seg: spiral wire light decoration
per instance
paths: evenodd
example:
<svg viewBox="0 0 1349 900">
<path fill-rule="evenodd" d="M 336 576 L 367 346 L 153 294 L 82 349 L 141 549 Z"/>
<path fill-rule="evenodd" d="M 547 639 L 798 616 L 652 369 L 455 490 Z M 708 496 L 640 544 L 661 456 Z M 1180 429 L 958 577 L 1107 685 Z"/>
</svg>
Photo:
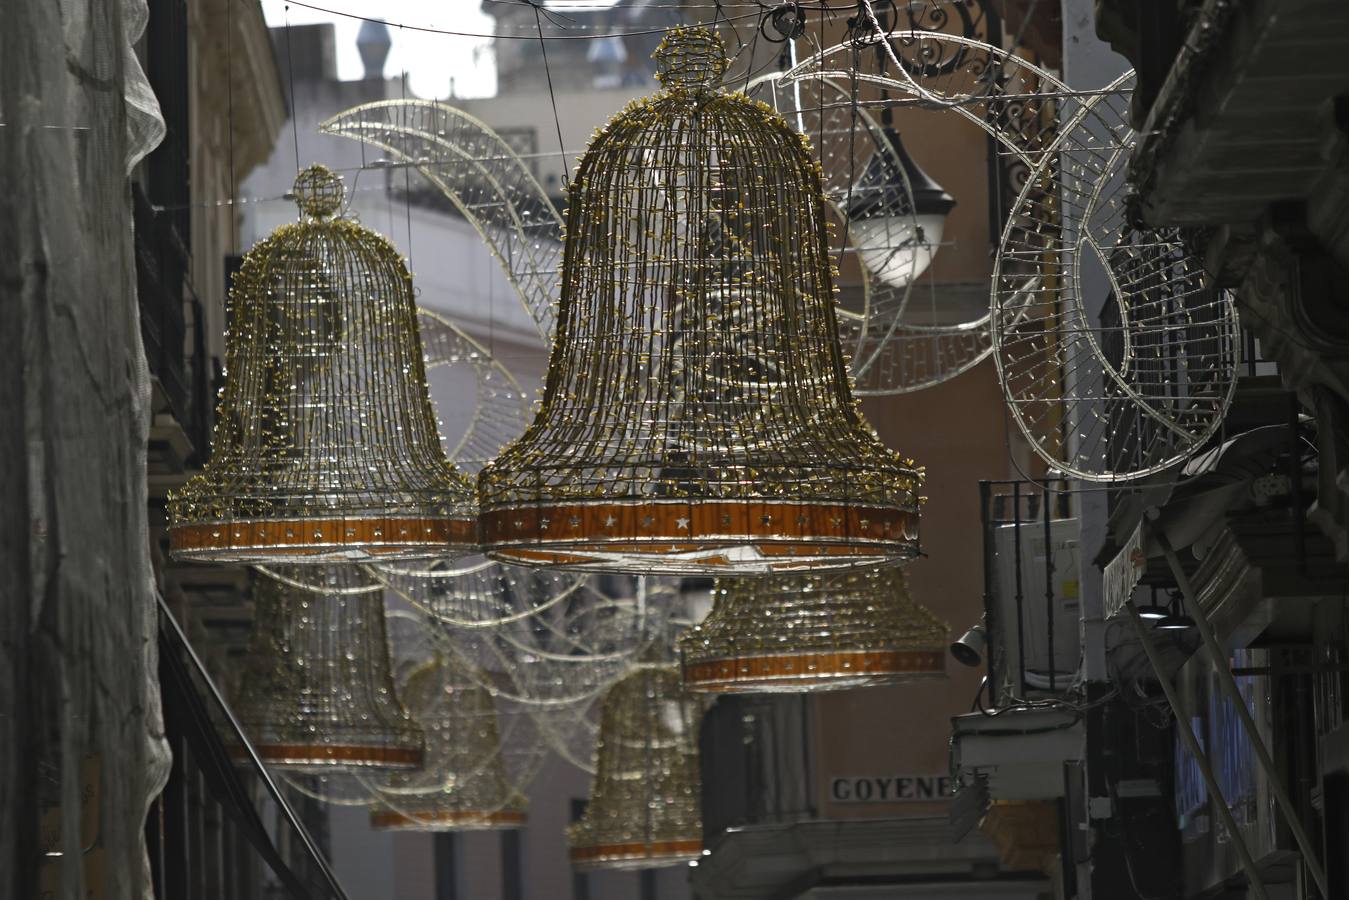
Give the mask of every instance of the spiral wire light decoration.
<svg viewBox="0 0 1349 900">
<path fill-rule="evenodd" d="M 919 470 L 882 445 L 852 397 L 838 335 L 820 175 L 803 139 L 765 106 L 714 87 L 727 65 L 721 42 L 705 28 L 673 29 L 657 53 L 663 92 L 629 107 L 597 135 L 579 165 L 571 190 L 558 328 L 540 412 L 530 428 L 479 475 L 483 545 L 497 559 L 518 563 L 670 574 L 857 566 L 909 558 L 917 552 Z"/>
<path fill-rule="evenodd" d="M 415 667 L 400 679 L 400 697 L 425 733 L 427 750 L 422 768 L 411 772 L 393 774 L 378 791 L 382 802 L 371 811 L 371 826 L 381 829 L 412 830 L 482 830 L 520 827 L 525 823 L 527 800 L 508 779 L 498 724 L 496 704 L 490 693 L 467 674 L 465 664 L 451 654 L 437 652 L 432 658 Z"/>
<path fill-rule="evenodd" d="M 948 639 L 948 627 L 910 597 L 905 572 L 892 566 L 866 570 L 723 579 L 716 585 L 713 611 L 708 618 L 685 633 L 679 641 L 685 686 L 691 690 L 715 692 L 796 692 L 823 691 L 886 684 L 944 676 Z"/>
<path fill-rule="evenodd" d="M 545 339 L 553 335 L 561 253 L 562 221 L 558 211 L 528 165 L 494 129 L 462 110 L 434 100 L 404 99 L 367 103 L 342 112 L 318 126 L 321 132 L 354 139 L 384 149 L 393 158 L 411 165 L 444 195 L 477 231 L 502 267 Z"/>
<path fill-rule="evenodd" d="M 1060 139 L 1029 174 L 1004 231 L 994 274 L 994 337 L 999 375 L 1012 417 L 1037 454 L 1055 471 L 1100 483 L 1129 480 L 1167 470 L 1197 453 L 1222 425 L 1235 390 L 1240 332 L 1231 295 L 1213 285 L 1198 257 L 1175 228 L 1147 229 L 1130 220 L 1126 170 L 1136 138 L 1127 122 L 1134 73 L 1127 73 L 1102 92 L 1063 107 Z M 1019 287 L 1030 279 L 1041 286 L 1028 300 Z"/>
<path fill-rule="evenodd" d="M 567 830 L 572 863 L 579 869 L 624 869 L 668 866 L 699 856 L 702 846 L 698 733 L 702 711 L 700 704 L 683 690 L 676 666 L 646 660 L 609 690 L 603 701 L 600 736 L 595 750 L 596 773 L 585 815 Z"/>
<path fill-rule="evenodd" d="M 340 178 L 323 166 L 311 166 L 294 183 L 303 220 L 279 228 L 248 252 L 231 293 L 231 328 L 227 338 L 227 383 L 222 393 L 208 464 L 169 499 L 171 548 L 176 558 L 215 561 L 279 562 L 445 555 L 475 545 L 475 503 L 470 481 L 449 462 L 439 440 L 430 404 L 409 271 L 387 239 L 338 216 L 344 192 Z"/>
<path fill-rule="evenodd" d="M 423 733 L 400 702 L 395 691 L 386 633 L 382 587 L 369 581 L 356 565 L 321 566 L 330 593 L 310 591 L 264 576 L 254 582 L 255 619 L 236 709 L 240 722 L 261 759 L 277 767 L 303 771 L 324 770 L 411 769 L 423 764 Z"/>
</svg>

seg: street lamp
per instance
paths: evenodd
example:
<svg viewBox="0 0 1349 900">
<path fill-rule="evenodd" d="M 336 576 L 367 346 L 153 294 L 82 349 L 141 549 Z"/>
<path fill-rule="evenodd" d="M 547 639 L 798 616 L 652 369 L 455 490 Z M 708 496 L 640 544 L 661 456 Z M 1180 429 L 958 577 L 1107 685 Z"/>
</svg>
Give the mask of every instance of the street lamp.
<svg viewBox="0 0 1349 900">
<path fill-rule="evenodd" d="M 912 159 L 903 145 L 898 130 L 886 123 L 876 141 L 877 147 L 858 181 L 854 184 L 846 210 L 850 230 L 863 262 L 870 273 L 893 287 L 903 288 L 926 270 L 940 244 L 946 219 L 957 202 Z"/>
</svg>

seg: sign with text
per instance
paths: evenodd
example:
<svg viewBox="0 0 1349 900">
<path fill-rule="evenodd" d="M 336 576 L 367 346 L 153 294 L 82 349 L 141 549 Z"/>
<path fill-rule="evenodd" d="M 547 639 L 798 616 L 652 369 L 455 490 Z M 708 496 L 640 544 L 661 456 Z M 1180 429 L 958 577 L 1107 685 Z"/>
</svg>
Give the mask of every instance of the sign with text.
<svg viewBox="0 0 1349 900">
<path fill-rule="evenodd" d="M 830 779 L 830 800 L 839 803 L 898 803 L 947 800 L 951 795 L 951 778 L 947 775 L 860 775 L 856 776 L 835 776 Z"/>
</svg>

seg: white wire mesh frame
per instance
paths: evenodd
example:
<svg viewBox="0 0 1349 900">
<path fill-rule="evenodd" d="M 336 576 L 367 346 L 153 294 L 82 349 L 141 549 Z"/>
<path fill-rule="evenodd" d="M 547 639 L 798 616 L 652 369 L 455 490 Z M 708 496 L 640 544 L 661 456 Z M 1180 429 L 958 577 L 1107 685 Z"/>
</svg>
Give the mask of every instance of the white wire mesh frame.
<svg viewBox="0 0 1349 900">
<path fill-rule="evenodd" d="M 1176 229 L 1144 229 L 1129 222 L 1125 169 L 1136 137 L 1126 121 L 1133 73 L 1126 73 L 1103 92 L 1070 102 L 1052 153 L 1042 154 L 1021 190 L 1005 229 L 995 266 L 993 295 L 995 362 L 1012 417 L 1037 454 L 1056 471 L 1097 482 L 1125 481 L 1164 471 L 1191 457 L 1221 426 L 1235 390 L 1240 332 L 1232 297 L 1213 286 L 1200 259 L 1189 250 Z"/>
<path fill-rule="evenodd" d="M 562 222 L 560 214 L 526 164 L 495 131 L 478 119 L 447 104 L 423 100 L 390 100 L 361 105 L 338 114 L 318 126 L 321 132 L 350 138 L 379 147 L 401 161 L 413 164 L 421 175 L 440 190 L 480 233 L 491 252 L 495 255 L 545 339 L 552 337 L 556 316 L 554 304 L 559 290 Z"/>
<path fill-rule="evenodd" d="M 859 256 L 855 233 L 843 211 L 852 195 L 854 184 L 865 168 L 869 156 L 889 141 L 869 112 L 849 100 L 853 95 L 847 86 L 826 78 L 785 81 L 782 72 L 773 72 L 751 80 L 745 93 L 770 105 L 809 140 L 813 155 L 821 165 L 824 191 L 833 219 L 831 223 L 831 250 L 841 269 L 845 258 L 854 261 L 861 274 L 856 302 L 841 297 L 838 310 L 840 341 L 850 354 L 849 365 L 856 393 L 888 393 L 872 374 L 871 368 L 882 356 L 886 342 L 901 319 L 913 285 L 912 281 L 898 289 L 874 277 Z M 912 231 L 917 227 L 907 175 L 901 168 L 898 173 L 903 185 Z"/>
<path fill-rule="evenodd" d="M 1063 98 L 1073 94 L 1066 85 L 1044 69 L 986 42 L 958 35 L 922 30 L 898 30 L 887 33 L 888 41 L 901 48 L 897 56 L 909 64 L 895 67 L 900 77 L 891 77 L 857 67 L 858 49 L 876 47 L 880 41 L 872 36 L 826 48 L 779 76 L 784 84 L 825 80 L 840 85 L 863 84 L 899 95 L 887 101 L 873 100 L 858 103 L 850 96 L 835 103 L 861 106 L 864 113 L 884 105 L 912 106 L 959 115 L 988 133 L 1015 162 L 1008 175 L 1019 182 L 1054 145 L 1058 138 L 1056 109 Z M 875 317 L 887 330 L 874 343 L 876 357 L 865 361 L 858 394 L 906 393 L 940 384 L 977 366 L 992 353 L 991 316 L 955 324 L 926 325 L 909 314 L 914 306 L 911 299 L 898 307 L 900 314 Z M 1022 284 L 1022 291 L 1034 291 L 1034 282 Z"/>
</svg>

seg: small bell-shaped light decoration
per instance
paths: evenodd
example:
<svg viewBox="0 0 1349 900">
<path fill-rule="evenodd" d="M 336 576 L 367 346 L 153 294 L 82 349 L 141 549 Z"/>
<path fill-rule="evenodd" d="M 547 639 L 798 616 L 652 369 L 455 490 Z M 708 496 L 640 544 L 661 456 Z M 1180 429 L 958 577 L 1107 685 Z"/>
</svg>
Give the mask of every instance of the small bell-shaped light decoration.
<svg viewBox="0 0 1349 900">
<path fill-rule="evenodd" d="M 415 768 L 423 763 L 423 734 L 395 694 L 385 623 L 382 586 L 370 583 L 357 566 L 304 567 L 305 584 L 324 582 L 326 592 L 313 591 L 263 575 L 254 584 L 255 619 L 236 709 L 244 731 L 263 761 L 283 769 L 317 771 Z M 282 567 L 280 576 L 295 571 Z"/>
<path fill-rule="evenodd" d="M 506 562 L 650 573 L 725 573 L 874 565 L 916 555 L 920 472 L 883 445 L 857 409 L 839 341 L 820 172 L 801 136 L 768 107 L 717 87 L 728 63 L 720 40 L 705 28 L 672 29 L 656 54 L 663 91 L 621 112 L 592 142 L 571 184 L 558 325 L 540 412 L 531 427 L 480 473 L 481 532 L 488 552 Z"/>
<path fill-rule="evenodd" d="M 511 784 L 507 775 L 494 698 L 466 671 L 464 662 L 439 652 L 433 658 L 412 669 L 400 682 L 399 696 L 426 735 L 426 757 L 419 770 L 395 774 L 378 790 L 382 801 L 371 810 L 371 826 L 380 829 L 441 831 L 518 828 L 525 824 L 527 801 Z"/>
<path fill-rule="evenodd" d="M 668 866 L 699 857 L 702 847 L 701 798 L 698 747 L 701 705 L 683 690 L 676 666 L 649 661 L 642 663 L 607 691 L 602 703 L 600 729 L 595 751 L 595 776 L 588 805 L 582 818 L 567 829 L 572 864 L 579 869 L 620 869 Z"/>
<path fill-rule="evenodd" d="M 912 159 L 903 144 L 898 131 L 887 124 L 875 137 L 876 149 L 852 190 L 846 210 L 849 232 L 868 271 L 892 287 L 903 288 L 924 273 L 940 246 L 946 220 L 956 201 Z"/>
<path fill-rule="evenodd" d="M 176 558 L 215 561 L 296 561 L 448 555 L 475 545 L 475 502 L 471 482 L 449 462 L 442 447 L 430 401 L 410 274 L 389 241 L 349 219 L 333 218 L 342 206 L 341 179 L 322 165 L 302 171 L 295 185 L 302 221 L 281 227 L 247 253 L 231 293 L 226 355 L 228 379 L 221 395 L 209 463 L 169 500 L 171 549 Z"/>
<path fill-rule="evenodd" d="M 948 627 L 909 596 L 904 571 L 891 567 L 868 570 L 719 580 L 713 610 L 706 620 L 686 632 L 679 641 L 686 687 L 692 690 L 735 693 L 825 691 L 945 676 Z"/>
</svg>

